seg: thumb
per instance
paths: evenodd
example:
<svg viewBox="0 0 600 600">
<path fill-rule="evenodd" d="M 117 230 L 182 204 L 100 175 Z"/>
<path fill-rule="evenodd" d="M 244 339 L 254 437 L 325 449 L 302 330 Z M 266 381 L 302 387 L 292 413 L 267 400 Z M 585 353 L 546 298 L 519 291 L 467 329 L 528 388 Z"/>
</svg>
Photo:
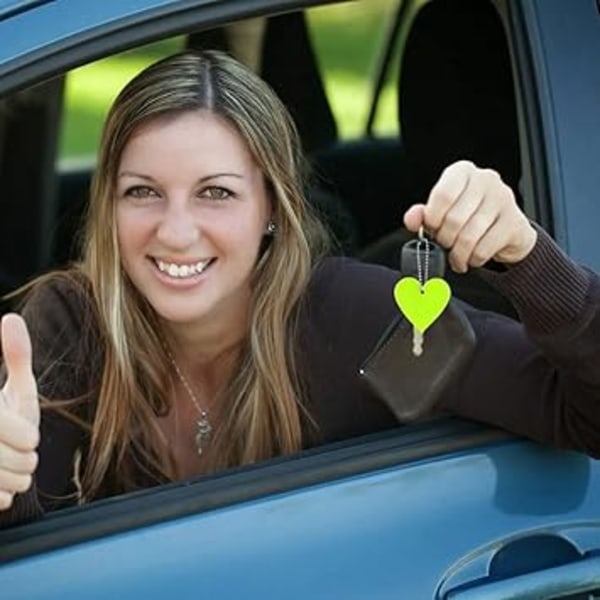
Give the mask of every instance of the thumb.
<svg viewBox="0 0 600 600">
<path fill-rule="evenodd" d="M 26 324 L 22 317 L 14 313 L 3 316 L 1 323 L 1 335 L 2 349 L 7 378 L 4 392 L 8 405 L 35 425 L 39 426 L 40 412 L 36 381 L 32 369 L 32 351 L 30 338 Z"/>
<path fill-rule="evenodd" d="M 416 233 L 420 227 L 424 225 L 425 215 L 425 204 L 414 204 L 405 212 L 403 220 L 406 228 L 410 231 Z"/>
</svg>

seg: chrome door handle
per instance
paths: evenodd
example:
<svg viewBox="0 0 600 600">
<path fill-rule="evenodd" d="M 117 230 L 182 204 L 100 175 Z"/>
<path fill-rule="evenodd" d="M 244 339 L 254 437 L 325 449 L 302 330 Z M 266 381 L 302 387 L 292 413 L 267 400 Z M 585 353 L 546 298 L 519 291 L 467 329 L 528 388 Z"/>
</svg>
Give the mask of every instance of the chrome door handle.
<svg viewBox="0 0 600 600">
<path fill-rule="evenodd" d="M 451 600 L 505 600 L 509 598 L 513 600 L 550 600 L 577 593 L 595 592 L 600 595 L 600 556 L 595 556 L 570 563 L 492 582 L 480 584 L 475 587 L 460 590 L 456 589 L 448 592 L 446 599 Z"/>
</svg>

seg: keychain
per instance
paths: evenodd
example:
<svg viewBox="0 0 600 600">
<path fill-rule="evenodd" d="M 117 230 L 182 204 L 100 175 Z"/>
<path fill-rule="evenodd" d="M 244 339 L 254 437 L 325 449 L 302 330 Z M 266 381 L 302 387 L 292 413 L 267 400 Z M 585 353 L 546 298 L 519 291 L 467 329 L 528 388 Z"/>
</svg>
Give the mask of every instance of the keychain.
<svg viewBox="0 0 600 600">
<path fill-rule="evenodd" d="M 376 395 L 384 401 L 400 422 L 409 422 L 429 414 L 442 395 L 457 378 L 468 364 L 476 348 L 476 338 L 473 328 L 459 303 L 450 303 L 451 290 L 444 278 L 446 261 L 443 249 L 425 236 L 422 228 L 417 237 L 402 246 L 402 277 L 394 286 L 394 298 L 402 314 L 398 313 L 377 341 L 370 353 L 362 363 L 359 372 Z M 427 351 L 424 350 L 424 335 L 427 331 Z"/>
<path fill-rule="evenodd" d="M 422 226 L 418 233 L 418 238 L 405 244 L 402 249 L 402 263 L 401 268 L 404 276 L 396 284 L 394 288 L 394 298 L 399 308 L 407 320 L 413 326 L 412 347 L 413 356 L 420 357 L 423 353 L 424 335 L 425 331 L 438 320 L 446 308 L 451 298 L 451 292 L 450 287 L 443 277 L 445 270 L 445 255 L 443 250 L 436 244 L 426 237 Z"/>
</svg>

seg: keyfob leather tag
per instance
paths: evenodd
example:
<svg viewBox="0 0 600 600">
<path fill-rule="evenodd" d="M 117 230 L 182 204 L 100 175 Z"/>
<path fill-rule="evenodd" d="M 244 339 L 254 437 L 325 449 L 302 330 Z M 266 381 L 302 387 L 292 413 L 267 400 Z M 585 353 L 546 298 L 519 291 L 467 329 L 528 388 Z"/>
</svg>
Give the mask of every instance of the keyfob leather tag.
<svg viewBox="0 0 600 600">
<path fill-rule="evenodd" d="M 384 401 L 400 421 L 405 422 L 417 419 L 430 412 L 447 386 L 457 377 L 468 362 L 475 348 L 476 337 L 472 327 L 466 316 L 455 303 L 451 302 L 442 315 L 427 331 L 425 350 L 421 356 L 415 356 L 412 350 L 412 327 L 400 314 L 382 336 L 360 369 L 360 375 L 364 378 L 376 395 Z"/>
</svg>

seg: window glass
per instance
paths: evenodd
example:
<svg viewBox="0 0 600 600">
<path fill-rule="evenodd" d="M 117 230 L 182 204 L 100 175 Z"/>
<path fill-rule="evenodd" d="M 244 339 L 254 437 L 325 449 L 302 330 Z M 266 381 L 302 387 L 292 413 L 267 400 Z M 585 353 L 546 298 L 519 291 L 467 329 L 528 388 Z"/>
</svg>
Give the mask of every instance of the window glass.
<svg viewBox="0 0 600 600">
<path fill-rule="evenodd" d="M 308 13 L 308 22 L 314 48 L 317 56 L 332 110 L 336 119 L 340 136 L 347 139 L 359 137 L 364 134 L 374 87 L 377 67 L 386 39 L 389 24 L 398 4 L 398 0 L 364 0 L 360 2 L 349 2 L 311 9 Z M 375 122 L 375 130 L 378 135 L 396 135 L 398 130 L 397 120 L 396 97 L 393 81 L 388 81 L 379 100 Z"/>
<path fill-rule="evenodd" d="M 110 105 L 123 86 L 134 76 L 146 66 L 161 57 L 181 49 L 183 45 L 183 38 L 174 38 L 144 46 L 97 61 L 72 71 L 67 75 L 65 91 L 65 108 L 63 113 L 60 146 L 60 161 L 79 159 L 94 159 L 99 142 L 102 124 Z"/>
</svg>

